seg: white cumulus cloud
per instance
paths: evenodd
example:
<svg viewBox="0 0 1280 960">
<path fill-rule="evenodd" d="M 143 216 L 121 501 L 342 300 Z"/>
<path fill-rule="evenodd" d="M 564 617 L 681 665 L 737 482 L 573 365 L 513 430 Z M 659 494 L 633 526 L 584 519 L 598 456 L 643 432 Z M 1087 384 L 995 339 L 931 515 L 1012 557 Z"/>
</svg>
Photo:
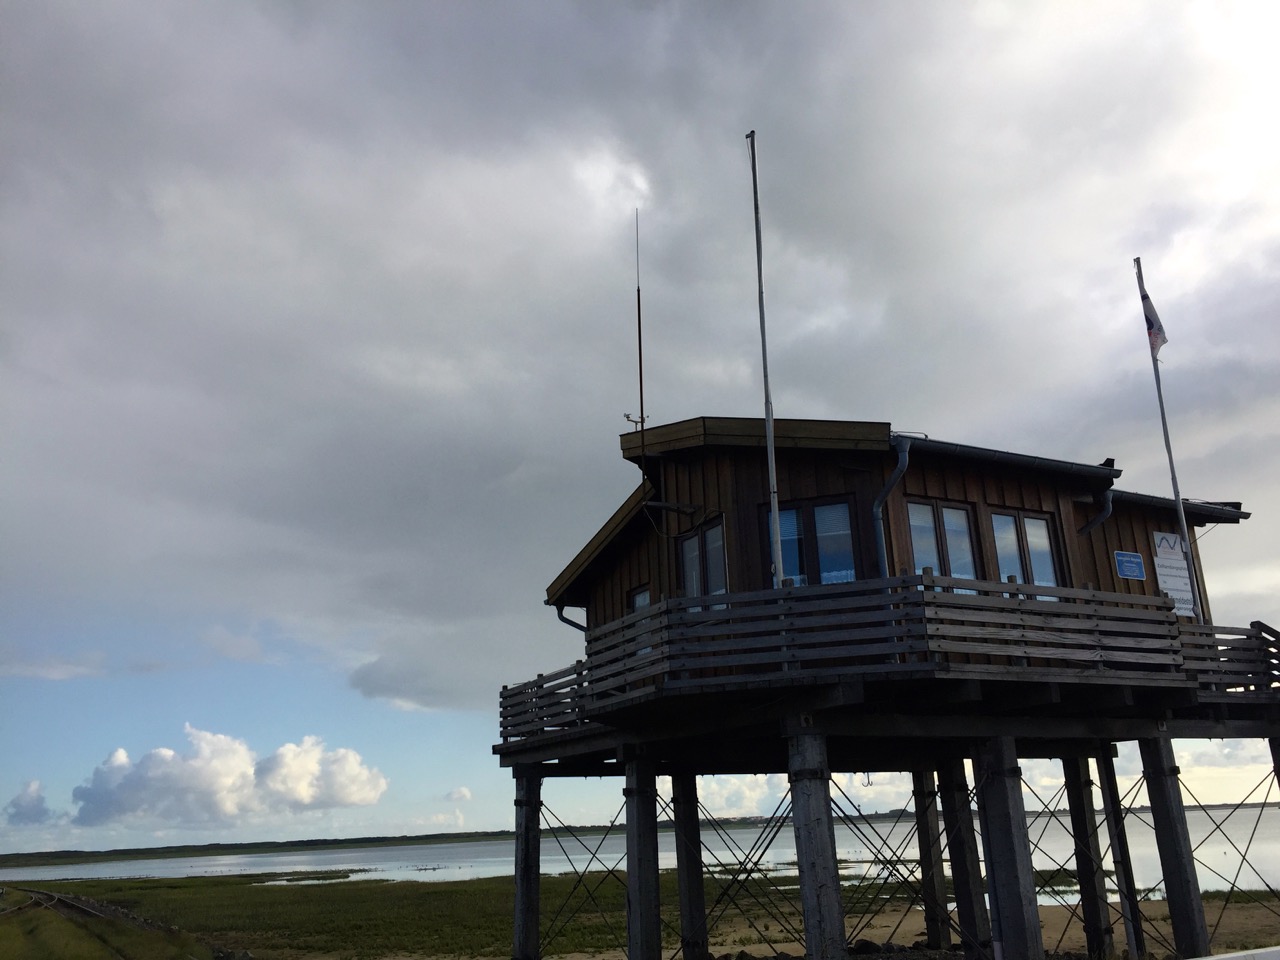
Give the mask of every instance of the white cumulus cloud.
<svg viewBox="0 0 1280 960">
<path fill-rule="evenodd" d="M 376 768 L 368 767 L 357 752 L 347 749 L 326 750 L 320 737 L 305 736 L 300 744 L 287 743 L 261 761 L 243 740 L 186 726 L 185 731 L 192 748 L 185 756 L 163 747 L 151 750 L 135 763 L 121 747 L 94 770 L 87 782 L 73 791 L 73 801 L 80 806 L 72 822 L 85 827 L 123 820 L 208 825 L 232 824 L 248 816 L 282 810 L 299 811 L 376 804 L 389 782 Z"/>
<path fill-rule="evenodd" d="M 445 799 L 451 802 L 471 801 L 472 797 L 472 792 L 467 786 L 461 786 L 450 791 L 445 795 Z"/>
<path fill-rule="evenodd" d="M 727 775 L 699 778 L 698 784 L 699 800 L 709 813 L 718 817 L 736 817 L 765 815 L 771 813 L 788 788 L 786 775 L 770 774 L 751 774 L 747 775 Z"/>
</svg>

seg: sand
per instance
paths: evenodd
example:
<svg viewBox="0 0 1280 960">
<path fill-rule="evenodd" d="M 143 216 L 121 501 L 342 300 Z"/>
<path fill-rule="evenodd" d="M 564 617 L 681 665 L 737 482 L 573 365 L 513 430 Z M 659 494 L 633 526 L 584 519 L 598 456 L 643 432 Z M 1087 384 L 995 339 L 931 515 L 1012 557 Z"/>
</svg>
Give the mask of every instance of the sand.
<svg viewBox="0 0 1280 960">
<path fill-rule="evenodd" d="M 1229 903 L 1224 911 L 1222 901 L 1207 901 L 1205 914 L 1213 952 L 1217 954 L 1280 944 L 1280 908 L 1274 903 Z M 849 928 L 859 938 L 882 944 L 889 942 L 902 949 L 924 940 L 925 932 L 922 910 L 891 907 L 870 918 L 849 918 Z M 744 921 L 722 921 L 712 933 L 711 953 L 715 957 L 772 957 L 781 952 L 797 958 L 804 955 L 798 943 L 783 941 L 759 943 L 759 934 Z M 1082 923 L 1068 906 L 1045 906 L 1040 908 L 1042 935 L 1046 953 L 1084 955 L 1085 941 Z M 1173 956 L 1172 933 L 1164 901 L 1148 901 L 1142 905 L 1148 957 L 1157 959 Z M 555 954 L 553 944 L 547 954 L 547 960 L 625 960 L 621 950 L 587 954 Z M 1116 957 L 1127 955 L 1124 925 L 1117 915 L 1112 921 Z M 896 954 L 909 960 L 912 954 Z"/>
</svg>

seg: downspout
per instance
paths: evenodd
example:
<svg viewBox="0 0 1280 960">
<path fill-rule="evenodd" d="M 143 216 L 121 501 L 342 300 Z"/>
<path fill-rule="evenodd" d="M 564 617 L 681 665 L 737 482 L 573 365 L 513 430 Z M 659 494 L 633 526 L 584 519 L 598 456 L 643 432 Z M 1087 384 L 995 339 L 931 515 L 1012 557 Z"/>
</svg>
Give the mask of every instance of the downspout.
<svg viewBox="0 0 1280 960">
<path fill-rule="evenodd" d="M 588 628 L 584 625 L 577 622 L 565 616 L 563 605 L 557 605 L 555 608 L 559 620 L 585 633 Z"/>
<path fill-rule="evenodd" d="M 1086 536 L 1108 519 L 1112 513 L 1113 499 L 1113 491 L 1111 487 L 1103 491 L 1101 509 L 1099 513 L 1078 530 L 1078 535 Z"/>
<path fill-rule="evenodd" d="M 876 557 L 879 577 L 883 579 L 889 576 L 887 565 L 887 549 L 883 521 L 883 506 L 889 495 L 906 471 L 909 461 L 909 454 L 912 438 L 895 433 L 891 440 L 891 447 L 898 452 L 898 463 L 883 488 L 872 504 L 872 518 L 876 533 Z"/>
</svg>

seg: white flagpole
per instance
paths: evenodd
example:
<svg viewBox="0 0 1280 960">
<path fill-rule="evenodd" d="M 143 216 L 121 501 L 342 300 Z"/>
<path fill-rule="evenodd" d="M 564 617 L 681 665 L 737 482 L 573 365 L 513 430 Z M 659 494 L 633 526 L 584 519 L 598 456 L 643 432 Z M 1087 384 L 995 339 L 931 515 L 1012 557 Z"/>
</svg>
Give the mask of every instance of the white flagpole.
<svg viewBox="0 0 1280 960">
<path fill-rule="evenodd" d="M 784 576 L 781 542 L 774 436 L 773 411 L 769 385 L 763 280 L 760 211 L 755 144 L 755 130 L 747 134 L 752 172 L 758 285 L 758 301 L 762 356 L 765 414 L 765 434 L 770 494 L 770 518 L 771 554 L 774 589 L 780 587 Z"/>
<path fill-rule="evenodd" d="M 1165 445 L 1170 469 L 1173 493 L 1179 521 L 1183 552 L 1188 574 L 1195 620 L 1198 624 L 1204 622 L 1197 579 L 1183 503 L 1179 489 L 1164 403 L 1157 355 L 1161 346 L 1166 340 L 1162 326 L 1148 295 L 1144 284 L 1140 258 L 1134 258 L 1134 265 L 1148 331 L 1153 369 Z"/>
</svg>

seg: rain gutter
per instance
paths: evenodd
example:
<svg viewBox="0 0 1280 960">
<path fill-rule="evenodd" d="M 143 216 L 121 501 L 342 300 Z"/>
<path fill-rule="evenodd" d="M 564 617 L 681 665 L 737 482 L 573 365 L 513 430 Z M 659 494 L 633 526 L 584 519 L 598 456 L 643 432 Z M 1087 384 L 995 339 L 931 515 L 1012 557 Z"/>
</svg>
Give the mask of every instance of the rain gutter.
<svg viewBox="0 0 1280 960">
<path fill-rule="evenodd" d="M 872 515 L 873 525 L 876 531 L 876 556 L 879 578 L 888 578 L 886 540 L 883 521 L 883 506 L 891 492 L 898 483 L 908 467 L 910 449 L 914 438 L 894 433 L 891 437 L 891 447 L 898 452 L 898 463 L 883 488 L 872 504 Z"/>
</svg>

